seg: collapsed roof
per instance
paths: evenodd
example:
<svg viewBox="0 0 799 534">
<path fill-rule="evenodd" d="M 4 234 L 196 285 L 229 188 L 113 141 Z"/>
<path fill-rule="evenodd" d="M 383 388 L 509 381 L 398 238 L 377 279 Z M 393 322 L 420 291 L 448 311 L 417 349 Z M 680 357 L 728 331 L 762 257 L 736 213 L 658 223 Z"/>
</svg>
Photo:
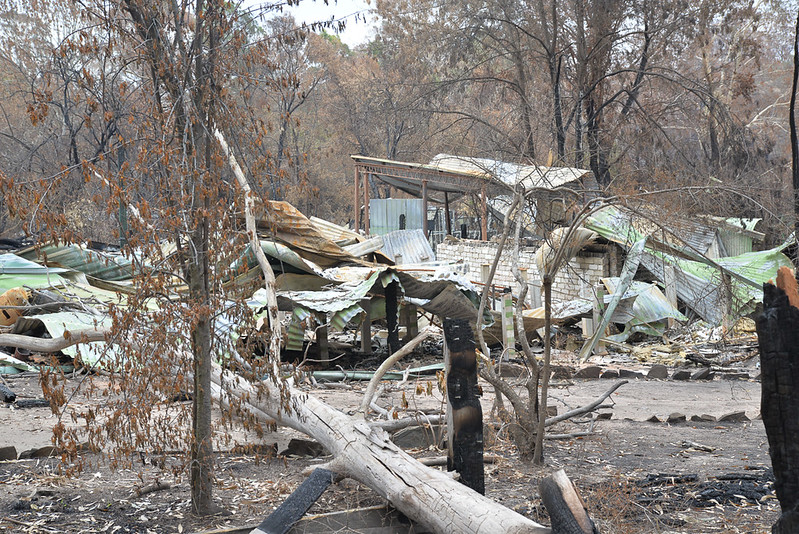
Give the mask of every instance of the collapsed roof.
<svg viewBox="0 0 799 534">
<path fill-rule="evenodd" d="M 406 162 L 355 155 L 350 156 L 361 171 L 415 197 L 421 197 L 425 188 L 432 192 L 447 192 L 454 199 L 466 194 L 478 194 L 487 186 L 489 196 L 509 193 L 520 187 L 525 191 L 540 189 L 551 190 L 581 181 L 588 180 L 595 186 L 592 171 L 574 168 L 518 164 L 483 158 L 438 154 L 427 164 Z M 443 202 L 443 198 L 432 193 L 430 199 L 437 202 Z"/>
<path fill-rule="evenodd" d="M 588 217 L 584 226 L 627 250 L 643 238 L 646 242 L 640 263 L 663 285 L 675 284 L 678 298 L 702 318 L 712 324 L 720 324 L 726 317 L 746 315 L 755 311 L 756 304 L 762 301 L 762 284 L 775 277 L 778 267 L 793 265 L 783 252 L 785 245 L 770 250 L 727 256 L 716 228 L 671 214 L 667 216 L 653 212 L 650 206 L 645 213 L 620 206 L 605 206 Z M 743 231 L 754 232 L 744 227 Z"/>
</svg>

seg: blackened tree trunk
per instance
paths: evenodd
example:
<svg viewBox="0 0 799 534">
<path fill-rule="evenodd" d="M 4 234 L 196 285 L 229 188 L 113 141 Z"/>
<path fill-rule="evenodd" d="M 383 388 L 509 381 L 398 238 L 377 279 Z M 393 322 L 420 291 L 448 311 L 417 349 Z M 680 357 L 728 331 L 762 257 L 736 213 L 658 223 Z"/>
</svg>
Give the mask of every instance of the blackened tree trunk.
<svg viewBox="0 0 799 534">
<path fill-rule="evenodd" d="M 791 305 L 785 291 L 771 284 L 764 284 L 764 313 L 756 320 L 760 349 L 762 376 L 761 414 L 768 438 L 769 448 L 775 479 L 775 488 L 782 510 L 782 515 L 772 529 L 775 534 L 799 533 L 799 416 L 799 318 L 799 309 Z"/>
<path fill-rule="evenodd" d="M 799 142 L 797 139 L 795 112 L 797 85 L 799 81 L 799 13 L 796 20 L 794 50 L 794 69 L 789 114 L 789 119 L 792 161 L 792 178 L 794 193 L 795 240 L 799 243 Z M 798 250 L 795 254 L 799 257 L 799 246 Z"/>
<path fill-rule="evenodd" d="M 481 494 L 485 494 L 483 455 L 483 440 L 482 409 L 480 404 L 477 380 L 477 363 L 474 337 L 468 320 L 459 319 L 444 319 L 444 328 L 445 339 L 449 352 L 449 362 L 446 379 L 448 400 L 451 414 L 451 429 L 449 443 L 448 470 L 458 472 L 464 484 Z"/>
<path fill-rule="evenodd" d="M 400 350 L 401 346 L 399 336 L 398 311 L 399 283 L 396 281 L 391 281 L 385 288 L 385 303 L 388 332 L 387 342 L 389 349 L 389 355 L 393 354 Z"/>
</svg>

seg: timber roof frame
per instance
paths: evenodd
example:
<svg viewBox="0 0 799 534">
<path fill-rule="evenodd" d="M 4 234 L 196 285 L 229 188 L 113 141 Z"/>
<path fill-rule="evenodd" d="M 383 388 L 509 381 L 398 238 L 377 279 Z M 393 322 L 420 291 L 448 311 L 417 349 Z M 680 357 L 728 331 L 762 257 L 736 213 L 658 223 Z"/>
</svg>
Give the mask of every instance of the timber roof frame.
<svg viewBox="0 0 799 534">
<path fill-rule="evenodd" d="M 454 199 L 466 194 L 480 194 L 485 187 L 489 189 L 486 193 L 490 196 L 511 192 L 511 188 L 505 184 L 492 178 L 490 174 L 485 172 L 463 171 L 454 171 L 440 168 L 435 165 L 406 162 L 356 155 L 351 155 L 357 170 L 361 172 L 375 177 L 381 181 L 417 198 L 422 196 L 423 188 L 427 188 L 429 192 L 441 192 L 454 195 Z M 443 203 L 444 199 L 429 193 L 430 200 L 439 203 Z"/>
</svg>

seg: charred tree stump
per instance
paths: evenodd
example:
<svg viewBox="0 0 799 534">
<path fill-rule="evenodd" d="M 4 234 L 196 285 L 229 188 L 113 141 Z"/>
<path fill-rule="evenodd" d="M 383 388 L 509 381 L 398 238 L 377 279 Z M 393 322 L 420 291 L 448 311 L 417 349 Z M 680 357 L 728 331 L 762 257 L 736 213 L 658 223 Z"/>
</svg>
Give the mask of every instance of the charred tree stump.
<svg viewBox="0 0 799 534">
<path fill-rule="evenodd" d="M 477 382 L 477 363 L 474 337 L 468 320 L 459 319 L 445 319 L 443 324 L 446 344 L 448 349 L 447 376 L 446 381 L 449 410 L 448 471 L 458 471 L 462 483 L 481 494 L 485 494 L 483 454 L 483 430 L 479 388 Z"/>
<path fill-rule="evenodd" d="M 761 414 L 769 442 L 769 451 L 774 472 L 776 493 L 782 509 L 782 515 L 772 528 L 773 534 L 799 533 L 799 419 L 797 415 L 799 411 L 799 309 L 790 302 L 799 302 L 799 296 L 796 292 L 796 282 L 792 273 L 788 278 L 781 267 L 778 277 L 778 287 L 768 283 L 764 285 L 764 311 L 757 321 L 757 331 L 760 349 L 762 376 Z"/>
<path fill-rule="evenodd" d="M 539 488 L 540 495 L 551 521 L 552 532 L 560 534 L 599 534 L 598 530 L 588 514 L 584 503 L 575 486 L 568 478 L 562 469 L 550 476 L 540 481 Z"/>
<path fill-rule="evenodd" d="M 399 284 L 395 279 L 385 287 L 386 316 L 388 332 L 387 344 L 389 349 L 388 353 L 392 354 L 398 351 L 401 347 L 399 336 L 398 312 Z"/>
</svg>

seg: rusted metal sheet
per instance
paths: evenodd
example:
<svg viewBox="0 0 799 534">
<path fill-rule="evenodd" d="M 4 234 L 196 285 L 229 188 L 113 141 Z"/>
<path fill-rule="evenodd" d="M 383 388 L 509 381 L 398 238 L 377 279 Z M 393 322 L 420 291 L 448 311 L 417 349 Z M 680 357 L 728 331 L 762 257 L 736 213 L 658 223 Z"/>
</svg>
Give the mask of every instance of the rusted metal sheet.
<svg viewBox="0 0 799 534">
<path fill-rule="evenodd" d="M 326 238 L 343 247 L 354 244 L 364 239 L 363 237 L 349 229 L 331 222 L 317 217 L 311 216 L 309 219 L 315 228 Z"/>
<path fill-rule="evenodd" d="M 273 240 L 284 244 L 292 248 L 297 254 L 323 268 L 334 266 L 342 262 L 357 262 L 358 260 L 324 235 L 306 216 L 289 203 L 280 201 L 266 201 L 261 205 L 257 206 L 256 215 L 258 231 L 263 240 Z"/>
</svg>

